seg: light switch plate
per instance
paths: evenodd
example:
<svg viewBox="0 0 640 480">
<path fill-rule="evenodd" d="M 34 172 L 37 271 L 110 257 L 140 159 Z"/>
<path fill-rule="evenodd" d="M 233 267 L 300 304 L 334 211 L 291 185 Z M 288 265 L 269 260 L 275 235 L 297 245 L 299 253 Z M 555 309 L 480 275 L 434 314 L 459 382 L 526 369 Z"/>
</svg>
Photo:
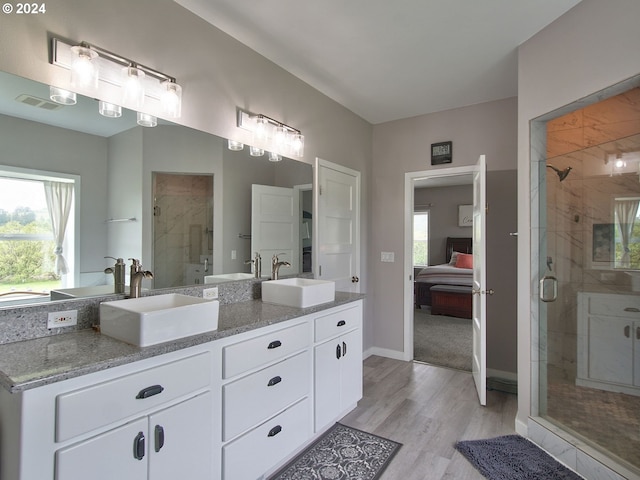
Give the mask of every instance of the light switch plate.
<svg viewBox="0 0 640 480">
<path fill-rule="evenodd" d="M 391 262 L 391 263 L 395 261 L 395 253 L 393 252 L 381 252 L 381 262 Z"/>
</svg>

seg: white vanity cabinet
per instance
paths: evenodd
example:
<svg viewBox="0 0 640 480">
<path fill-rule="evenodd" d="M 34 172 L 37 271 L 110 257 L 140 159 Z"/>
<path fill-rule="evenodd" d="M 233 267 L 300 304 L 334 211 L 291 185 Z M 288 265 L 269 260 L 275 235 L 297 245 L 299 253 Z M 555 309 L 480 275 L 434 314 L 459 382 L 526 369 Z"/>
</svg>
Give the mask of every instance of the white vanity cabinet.
<svg viewBox="0 0 640 480">
<path fill-rule="evenodd" d="M 214 470 L 211 455 L 214 443 L 211 383 L 213 357 L 207 347 L 195 347 L 13 394 L 3 391 L 0 400 L 3 413 L 14 412 L 14 423 L 2 424 L 2 479 L 29 480 L 140 479 L 167 480 L 185 476 L 189 478 L 212 478 Z"/>
<path fill-rule="evenodd" d="M 288 323 L 284 329 L 282 325 L 259 330 L 260 336 L 241 336 L 232 343 L 222 346 L 223 371 L 222 400 L 222 479 L 255 479 L 274 466 L 311 438 L 311 381 L 312 375 L 310 355 L 311 341 L 310 323 L 306 316 Z"/>
<path fill-rule="evenodd" d="M 622 392 L 640 396 L 640 296 L 620 294 L 588 293 L 580 292 L 578 296 L 578 355 L 577 384 L 609 391 Z"/>
<path fill-rule="evenodd" d="M 314 424 L 316 433 L 325 427 L 342 416 L 347 410 L 353 408 L 362 395 L 362 303 L 358 302 L 341 309 L 316 316 L 314 320 L 314 379 L 315 385 Z"/>
</svg>

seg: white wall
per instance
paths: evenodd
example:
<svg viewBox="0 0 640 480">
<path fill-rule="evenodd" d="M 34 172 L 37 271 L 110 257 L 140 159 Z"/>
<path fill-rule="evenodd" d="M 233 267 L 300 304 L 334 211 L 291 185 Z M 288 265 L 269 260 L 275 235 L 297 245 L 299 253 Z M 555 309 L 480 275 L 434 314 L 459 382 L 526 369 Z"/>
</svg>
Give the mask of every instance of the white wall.
<svg viewBox="0 0 640 480">
<path fill-rule="evenodd" d="M 372 344 L 382 349 L 400 352 L 403 348 L 403 264 L 401 260 L 404 256 L 404 177 L 406 172 L 411 172 L 474 165 L 481 154 L 486 154 L 488 172 L 516 170 L 516 136 L 517 102 L 515 98 L 501 100 L 387 123 L 374 126 L 371 216 L 371 228 L 369 236 L 372 240 L 369 259 L 371 271 L 372 290 L 378 294 L 370 300 L 375 314 L 374 319 Z M 508 273 L 512 278 L 501 292 L 496 286 L 487 285 L 496 290 L 496 295 L 488 301 L 487 309 L 490 313 L 491 304 L 503 303 L 508 306 L 511 302 L 514 315 L 502 317 L 498 322 L 506 322 L 506 326 L 494 325 L 495 331 L 513 331 L 512 338 L 498 338 L 495 344 L 488 340 L 488 349 L 499 350 L 515 343 L 515 270 Z M 452 140 L 453 163 L 440 166 L 430 166 L 430 143 Z M 488 366 L 493 369 L 515 373 L 515 355 L 497 355 Z M 510 260 L 503 257 L 492 262 L 488 255 L 488 271 L 502 272 L 503 265 Z M 395 252 L 396 263 L 382 263 L 379 256 L 382 251 Z M 508 201 L 515 205 L 515 192 L 511 191 L 512 198 Z M 511 262 L 515 265 L 515 242 Z M 500 231 L 501 235 L 509 235 Z"/>
<path fill-rule="evenodd" d="M 636 0 L 584 0 L 575 7 L 522 45 L 519 50 L 518 147 L 518 282 L 518 404 L 517 427 L 520 432 L 526 432 L 527 417 L 531 414 L 531 371 L 536 368 L 536 352 L 531 350 L 531 338 L 536 337 L 531 316 L 531 293 L 536 280 L 530 267 L 532 225 L 530 216 L 531 192 L 530 175 L 531 149 L 529 126 L 532 119 L 566 105 L 640 73 L 640 56 L 638 52 L 640 37 L 637 21 L 640 16 L 640 3 Z"/>
</svg>

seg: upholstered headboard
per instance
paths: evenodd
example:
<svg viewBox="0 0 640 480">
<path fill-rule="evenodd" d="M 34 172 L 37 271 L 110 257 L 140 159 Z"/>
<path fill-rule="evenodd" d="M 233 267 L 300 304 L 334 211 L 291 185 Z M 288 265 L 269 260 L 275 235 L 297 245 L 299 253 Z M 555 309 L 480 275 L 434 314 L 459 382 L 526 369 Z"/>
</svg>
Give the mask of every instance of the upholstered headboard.
<svg viewBox="0 0 640 480">
<path fill-rule="evenodd" d="M 446 264 L 450 261 L 453 251 L 471 254 L 472 252 L 472 238 L 456 237 L 447 237 L 446 246 Z"/>
</svg>

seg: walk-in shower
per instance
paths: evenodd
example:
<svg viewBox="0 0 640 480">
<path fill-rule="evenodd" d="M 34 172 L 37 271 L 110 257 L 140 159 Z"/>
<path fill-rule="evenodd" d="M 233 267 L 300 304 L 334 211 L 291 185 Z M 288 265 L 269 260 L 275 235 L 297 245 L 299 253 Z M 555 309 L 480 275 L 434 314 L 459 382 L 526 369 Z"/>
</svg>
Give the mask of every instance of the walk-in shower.
<svg viewBox="0 0 640 480">
<path fill-rule="evenodd" d="M 604 100 L 546 121 L 546 158 L 539 158 L 539 202 L 538 207 L 539 228 L 537 256 L 540 288 L 537 310 L 539 339 L 534 340 L 540 358 L 537 394 L 538 416 L 631 471 L 640 474 L 640 290 L 632 279 L 640 268 L 640 88 L 636 87 Z M 622 152 L 627 162 L 609 162 Z M 550 170 L 556 171 L 557 177 L 544 175 Z"/>
</svg>

